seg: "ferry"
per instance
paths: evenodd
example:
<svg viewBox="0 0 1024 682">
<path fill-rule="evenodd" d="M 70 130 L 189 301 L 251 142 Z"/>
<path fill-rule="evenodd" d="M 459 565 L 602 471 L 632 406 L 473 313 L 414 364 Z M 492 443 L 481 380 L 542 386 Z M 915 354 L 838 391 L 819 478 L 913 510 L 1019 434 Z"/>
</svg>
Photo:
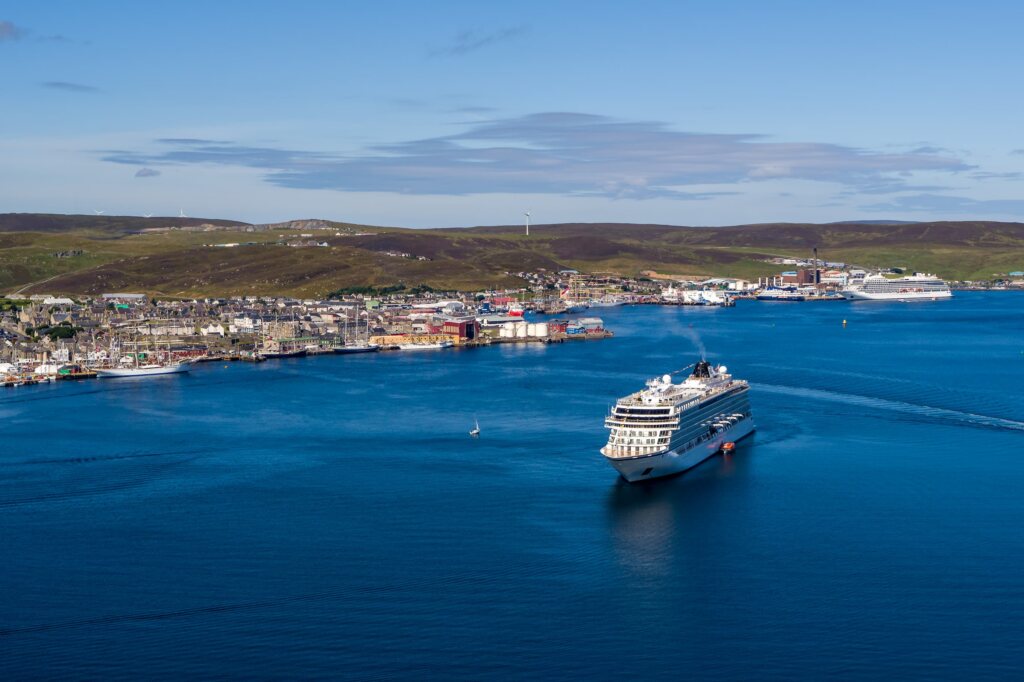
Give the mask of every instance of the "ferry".
<svg viewBox="0 0 1024 682">
<path fill-rule="evenodd" d="M 724 444 L 736 442 L 753 432 L 755 428 L 748 399 L 749 385 L 746 381 L 734 379 L 724 365 L 714 366 L 703 359 L 694 365 L 691 375 L 680 383 L 674 383 L 672 373 L 648 380 L 645 389 L 619 399 L 605 420 L 605 427 L 610 430 L 609 442 L 599 451 L 626 481 L 636 482 L 680 473 L 697 465 L 722 450 Z"/>
<path fill-rule="evenodd" d="M 887 278 L 879 274 L 866 276 L 862 283 L 849 286 L 841 292 L 844 298 L 855 301 L 890 301 L 935 300 L 952 298 L 952 292 L 945 281 L 932 274 L 915 273 L 911 276 L 896 278 Z"/>
</svg>

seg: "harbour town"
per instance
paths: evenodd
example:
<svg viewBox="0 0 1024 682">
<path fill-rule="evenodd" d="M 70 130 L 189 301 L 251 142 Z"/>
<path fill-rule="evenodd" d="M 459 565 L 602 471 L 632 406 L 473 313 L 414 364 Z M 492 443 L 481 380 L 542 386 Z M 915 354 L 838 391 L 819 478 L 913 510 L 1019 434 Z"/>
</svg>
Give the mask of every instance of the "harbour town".
<svg viewBox="0 0 1024 682">
<path fill-rule="evenodd" d="M 1024 657 L 1024 533 L 1024 146 L 1019 123 L 1024 2 L 522 2 L 91 3 L 9 1 L 0 12 L 0 51 L 7 66 L 0 151 L 0 525 L 3 541 L 0 680 L 538 680 L 735 682 L 1019 679 Z"/>
<path fill-rule="evenodd" d="M 754 281 L 731 278 L 687 279 L 647 271 L 637 278 L 604 273 L 586 274 L 571 270 L 515 273 L 525 282 L 523 288 L 474 292 L 436 292 L 426 286 L 340 291 L 326 300 L 279 297 L 237 297 L 163 300 L 142 293 L 114 292 L 91 298 L 36 294 L 23 299 L 14 294 L 0 300 L 0 382 L 8 388 L 52 381 L 184 372 L 192 362 L 264 360 L 322 354 L 437 350 L 523 343 L 552 343 L 605 339 L 613 335 L 600 316 L 600 309 L 625 305 L 666 305 L 732 307 L 739 301 L 790 302 L 837 302 L 876 297 L 898 300 L 933 299 L 950 296 L 948 285 L 931 275 L 874 274 L 858 268 L 813 260 L 791 262 L 795 269 Z M 1024 288 L 1024 280 L 1010 280 L 1008 288 Z"/>
</svg>

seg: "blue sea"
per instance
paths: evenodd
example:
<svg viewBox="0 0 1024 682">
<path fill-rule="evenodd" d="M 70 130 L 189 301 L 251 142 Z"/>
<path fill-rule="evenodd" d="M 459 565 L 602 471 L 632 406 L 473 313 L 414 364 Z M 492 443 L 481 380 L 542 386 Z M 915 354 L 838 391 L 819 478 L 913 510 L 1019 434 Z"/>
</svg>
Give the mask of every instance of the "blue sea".
<svg viewBox="0 0 1024 682">
<path fill-rule="evenodd" d="M 1024 655 L 1024 294 L 965 292 L 937 303 L 741 303 L 735 308 L 626 307 L 595 311 L 616 334 L 611 340 L 414 353 L 389 353 L 197 366 L 189 375 L 7 389 L 0 393 L 0 672 L 4 679 L 50 678 L 625 679 L 1020 679 Z M 682 476 L 640 485 L 624 484 L 597 452 L 607 436 L 601 420 L 614 399 L 699 358 L 699 348 L 749 382 L 757 431 L 728 458 L 718 456 Z M 479 440 L 467 436 L 476 416 L 483 431 Z"/>
</svg>

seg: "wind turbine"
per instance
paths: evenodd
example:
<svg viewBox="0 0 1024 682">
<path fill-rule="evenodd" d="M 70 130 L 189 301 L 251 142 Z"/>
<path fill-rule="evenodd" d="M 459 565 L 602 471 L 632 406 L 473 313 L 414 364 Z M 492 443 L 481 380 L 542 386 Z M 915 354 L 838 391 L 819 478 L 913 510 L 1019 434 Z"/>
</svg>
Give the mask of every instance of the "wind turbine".
<svg viewBox="0 0 1024 682">
<path fill-rule="evenodd" d="M 531 214 L 527 210 L 524 214 L 524 215 L 526 219 L 525 226 L 525 232 L 526 236 L 529 236 L 529 232 L 530 218 Z"/>
<path fill-rule="evenodd" d="M 94 209 L 94 213 L 97 215 L 103 215 L 105 212 L 105 210 L 98 210 Z"/>
<path fill-rule="evenodd" d="M 186 214 L 184 213 L 183 209 L 180 208 L 179 211 L 179 218 L 187 218 Z"/>
<path fill-rule="evenodd" d="M 151 213 L 149 214 L 144 214 L 144 218 L 148 218 L 152 217 L 153 214 Z"/>
</svg>

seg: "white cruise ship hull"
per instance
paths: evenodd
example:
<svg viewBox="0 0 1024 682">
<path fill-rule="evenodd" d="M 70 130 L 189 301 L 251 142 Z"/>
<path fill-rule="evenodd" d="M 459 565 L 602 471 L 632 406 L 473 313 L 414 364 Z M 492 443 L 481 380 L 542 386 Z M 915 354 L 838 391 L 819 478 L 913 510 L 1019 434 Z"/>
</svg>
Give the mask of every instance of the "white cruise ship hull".
<svg viewBox="0 0 1024 682">
<path fill-rule="evenodd" d="M 952 291 L 887 292 L 867 292 L 856 289 L 848 289 L 841 292 L 842 296 L 847 299 L 853 301 L 861 300 L 874 301 L 900 301 L 923 300 L 932 300 L 947 299 L 952 297 Z"/>
<path fill-rule="evenodd" d="M 190 368 L 189 363 L 182 363 L 165 366 L 149 367 L 110 368 L 104 369 L 95 369 L 99 378 L 119 378 L 144 377 L 188 372 Z"/>
<path fill-rule="evenodd" d="M 753 418 L 745 418 L 707 440 L 699 443 L 685 451 L 671 450 L 664 452 L 630 458 L 621 458 L 605 457 L 625 480 L 631 483 L 678 474 L 696 466 L 720 451 L 723 444 L 727 442 L 736 442 L 753 432 L 755 428 Z"/>
</svg>

